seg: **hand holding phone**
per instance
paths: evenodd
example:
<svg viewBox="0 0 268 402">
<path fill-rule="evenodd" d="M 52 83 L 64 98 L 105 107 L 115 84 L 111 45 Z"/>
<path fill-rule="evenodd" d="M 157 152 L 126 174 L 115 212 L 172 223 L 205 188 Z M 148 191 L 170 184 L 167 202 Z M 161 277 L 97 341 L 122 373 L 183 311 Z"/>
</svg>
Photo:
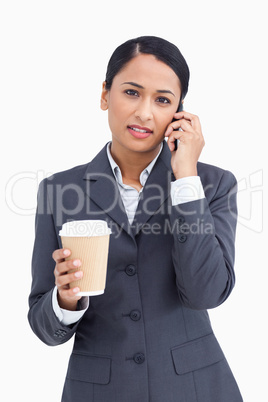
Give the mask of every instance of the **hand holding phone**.
<svg viewBox="0 0 268 402">
<path fill-rule="evenodd" d="M 204 140 L 200 123 L 198 116 L 189 113 L 185 111 L 181 111 L 174 114 L 174 118 L 167 128 L 165 135 L 168 138 L 167 143 L 171 152 L 171 164 L 173 172 L 177 180 L 178 179 L 184 177 L 197 175 L 197 162 L 203 147 L 205 143 Z M 177 146 L 176 141 L 179 141 L 181 145 Z"/>
</svg>

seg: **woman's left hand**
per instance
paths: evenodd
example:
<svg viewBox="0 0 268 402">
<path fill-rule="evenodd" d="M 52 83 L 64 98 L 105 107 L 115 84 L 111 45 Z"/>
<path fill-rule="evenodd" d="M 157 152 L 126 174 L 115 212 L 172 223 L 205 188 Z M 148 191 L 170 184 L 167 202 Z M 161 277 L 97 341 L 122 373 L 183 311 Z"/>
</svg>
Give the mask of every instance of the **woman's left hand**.
<svg viewBox="0 0 268 402">
<path fill-rule="evenodd" d="M 169 124 L 165 133 L 165 137 L 168 137 L 167 143 L 172 154 L 171 161 L 171 165 L 176 179 L 189 176 L 197 176 L 197 162 L 205 144 L 198 116 L 183 111 L 181 112 L 175 113 L 174 118 L 179 119 Z M 180 140 L 176 151 L 175 149 L 175 140 Z M 183 131 L 173 131 L 180 128 Z"/>
</svg>

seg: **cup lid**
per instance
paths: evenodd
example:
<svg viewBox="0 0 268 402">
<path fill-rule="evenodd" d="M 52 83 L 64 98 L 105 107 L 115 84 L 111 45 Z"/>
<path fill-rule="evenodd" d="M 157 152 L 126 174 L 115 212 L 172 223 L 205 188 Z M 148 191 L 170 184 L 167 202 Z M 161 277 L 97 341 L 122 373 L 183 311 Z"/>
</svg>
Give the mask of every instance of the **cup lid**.
<svg viewBox="0 0 268 402">
<path fill-rule="evenodd" d="M 107 224 L 107 222 L 103 220 L 79 220 L 77 221 L 70 221 L 63 224 L 62 228 L 59 232 L 59 236 L 70 237 L 81 237 L 100 236 L 107 235 L 111 234 L 111 231 Z"/>
</svg>

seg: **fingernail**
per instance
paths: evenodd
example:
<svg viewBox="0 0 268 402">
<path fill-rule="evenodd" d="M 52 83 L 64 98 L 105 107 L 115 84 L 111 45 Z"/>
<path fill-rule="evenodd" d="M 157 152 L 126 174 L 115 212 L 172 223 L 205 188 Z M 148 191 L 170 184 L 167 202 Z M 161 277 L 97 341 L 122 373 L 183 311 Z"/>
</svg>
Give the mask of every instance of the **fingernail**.
<svg viewBox="0 0 268 402">
<path fill-rule="evenodd" d="M 70 251 L 67 249 L 66 248 L 63 252 L 64 255 L 66 256 L 70 255 Z"/>
<path fill-rule="evenodd" d="M 73 293 L 77 293 L 81 290 L 77 287 L 73 288 Z"/>
<path fill-rule="evenodd" d="M 77 273 L 76 271 L 74 275 L 78 278 L 81 278 L 83 274 L 82 271 L 77 271 Z"/>
<path fill-rule="evenodd" d="M 74 266 L 77 267 L 81 265 L 80 261 L 78 260 L 74 260 L 73 263 Z"/>
</svg>

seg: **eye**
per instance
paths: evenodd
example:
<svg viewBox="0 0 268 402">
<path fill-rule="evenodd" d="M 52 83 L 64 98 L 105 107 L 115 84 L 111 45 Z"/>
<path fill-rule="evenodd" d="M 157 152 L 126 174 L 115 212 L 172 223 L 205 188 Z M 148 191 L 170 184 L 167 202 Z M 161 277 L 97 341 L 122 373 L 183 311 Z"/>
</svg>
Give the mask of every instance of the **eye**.
<svg viewBox="0 0 268 402">
<path fill-rule="evenodd" d="M 170 104 L 171 103 L 169 99 L 165 97 L 158 97 L 156 101 L 160 103 L 166 104 Z"/>
<path fill-rule="evenodd" d="M 132 89 L 129 89 L 125 90 L 125 93 L 130 96 L 138 96 L 139 95 L 137 91 Z"/>
</svg>

